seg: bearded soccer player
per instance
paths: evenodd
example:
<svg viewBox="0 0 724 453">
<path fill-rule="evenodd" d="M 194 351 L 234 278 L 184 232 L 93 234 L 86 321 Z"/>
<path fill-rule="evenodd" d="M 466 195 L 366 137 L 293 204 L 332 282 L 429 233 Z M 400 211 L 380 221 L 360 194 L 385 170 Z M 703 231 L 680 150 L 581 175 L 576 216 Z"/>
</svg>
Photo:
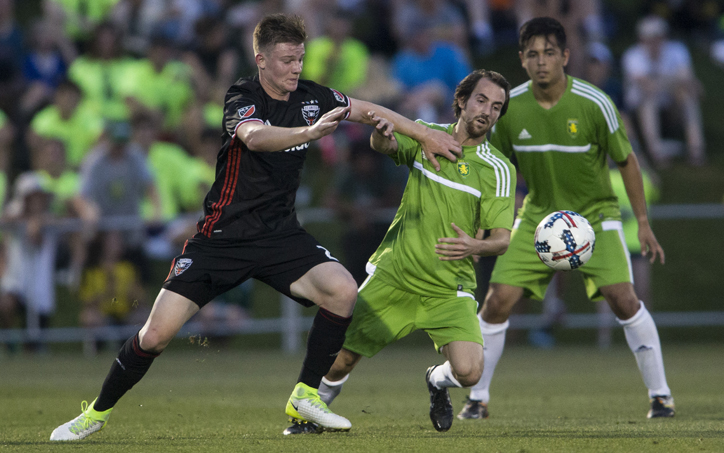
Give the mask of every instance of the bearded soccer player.
<svg viewBox="0 0 724 453">
<path fill-rule="evenodd" d="M 375 117 L 378 125 L 370 140 L 374 149 L 391 157 L 397 165 L 408 165 L 410 173 L 399 209 L 383 241 L 369 261 L 367 268 L 369 276 L 360 288 L 358 300 L 344 346 L 319 389 L 322 400 L 328 404 L 338 395 L 349 374 L 363 356 L 372 357 L 387 345 L 418 329 L 426 331 L 447 362 L 428 368 L 425 378 L 430 395 L 430 417 L 436 431 L 447 431 L 451 426 L 454 416 L 447 387 L 467 387 L 477 382 L 483 370 L 483 341 L 476 315 L 477 305 L 474 295 L 476 284 L 473 256 L 492 256 L 504 253 L 509 243 L 514 214 L 516 172 L 510 161 L 486 141 L 486 134 L 507 109 L 510 85 L 499 73 L 477 69 L 457 86 L 453 108 L 458 121 L 450 125 L 424 124 L 428 127 L 448 133 L 462 144 L 463 154 L 457 162 L 441 161 L 441 170 L 437 174 L 424 158 L 418 141 L 395 132 L 393 141 L 386 132 L 392 127 L 384 118 Z M 285 435 L 313 432 L 318 428 L 311 424 L 296 424 L 286 429 Z M 490 235 L 483 240 L 483 230 L 490 230 Z"/>
<path fill-rule="evenodd" d="M 596 233 L 596 248 L 590 261 L 577 271 L 583 276 L 589 298 L 593 300 L 605 299 L 623 327 L 627 342 L 634 355 L 650 398 L 649 418 L 674 416 L 674 403 L 666 380 L 659 336 L 653 319 L 634 291 L 631 264 L 624 238 L 619 207 L 608 176 L 607 157 L 611 158 L 618 166 L 638 223 L 638 236 L 644 255 L 650 254 L 650 260 L 664 262 L 664 253 L 649 225 L 640 168 L 627 137 L 618 111 L 607 95 L 591 84 L 567 75 L 564 70 L 569 56 L 564 28 L 553 18 L 535 18 L 521 26 L 519 42 L 521 63 L 531 81 L 512 89 L 508 115 L 493 128 L 490 141 L 508 157 L 514 152 L 529 191 L 514 227 L 508 252 L 496 260 L 489 290 L 480 314 L 480 326 L 485 343 L 485 368 L 480 382 L 473 387 L 468 402 L 457 418 L 488 418 L 489 387 L 496 365 L 503 351 L 508 319 L 513 306 L 523 295 L 541 301 L 555 272 L 540 261 L 533 246 L 536 226 L 549 213 L 559 210 L 573 210 L 587 218 Z"/>
<path fill-rule="evenodd" d="M 258 76 L 240 79 L 227 92 L 224 110 L 224 141 L 218 156 L 216 180 L 204 201 L 204 217 L 198 222 L 198 233 L 186 243 L 181 255 L 175 258 L 172 267 L 147 321 L 140 331 L 125 343 L 106 378 L 98 398 L 89 405 L 83 401 L 81 415 L 54 430 L 50 440 L 78 440 L 100 430 L 107 422 L 113 407 L 121 397 L 143 377 L 153 362 L 190 318 L 209 301 L 249 278 L 257 278 L 305 306 L 316 304 L 319 308 L 308 337 L 307 352 L 297 384 L 286 406 L 286 413 L 294 419 L 316 423 L 326 431 L 347 431 L 352 426 L 347 419 L 331 412 L 316 393 L 321 380 L 329 370 L 344 341 L 357 295 L 356 284 L 349 272 L 320 244 L 300 226 L 296 216 L 294 201 L 309 142 L 332 133 L 343 119 L 373 124 L 369 111 L 382 112 L 400 130 L 422 141 L 428 158 L 437 165 L 435 154 L 454 160 L 461 147 L 450 135 L 424 127 L 382 107 L 350 98 L 335 90 L 299 78 L 302 68 L 306 35 L 301 18 L 278 14 L 265 17 L 254 30 L 254 47 Z"/>
</svg>

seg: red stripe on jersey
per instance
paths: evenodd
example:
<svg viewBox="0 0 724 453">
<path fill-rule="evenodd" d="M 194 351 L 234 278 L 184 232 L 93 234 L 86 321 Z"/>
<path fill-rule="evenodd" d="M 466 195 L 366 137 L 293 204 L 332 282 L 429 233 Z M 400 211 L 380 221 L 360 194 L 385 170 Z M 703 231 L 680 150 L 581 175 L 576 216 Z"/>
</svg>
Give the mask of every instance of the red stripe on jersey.
<svg viewBox="0 0 724 453">
<path fill-rule="evenodd" d="M 221 215 L 223 207 L 229 204 L 233 196 L 238 180 L 240 157 L 240 152 L 241 148 L 237 141 L 232 141 L 229 151 L 229 158 L 228 158 L 224 184 L 221 195 L 218 201 L 213 204 L 211 208 L 212 213 L 206 216 L 204 226 L 201 233 L 210 238 L 211 233 L 211 229 L 218 220 Z"/>
</svg>

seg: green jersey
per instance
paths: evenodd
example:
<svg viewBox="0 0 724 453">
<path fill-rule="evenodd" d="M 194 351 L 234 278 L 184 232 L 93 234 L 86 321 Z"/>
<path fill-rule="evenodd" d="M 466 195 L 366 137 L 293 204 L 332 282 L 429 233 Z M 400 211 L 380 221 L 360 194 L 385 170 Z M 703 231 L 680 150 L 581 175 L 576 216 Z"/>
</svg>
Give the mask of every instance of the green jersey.
<svg viewBox="0 0 724 453">
<path fill-rule="evenodd" d="M 609 178 L 606 155 L 616 162 L 623 162 L 632 150 L 624 129 L 620 115 L 610 98 L 596 87 L 579 79 L 568 76 L 568 87 L 558 103 L 548 110 L 541 107 L 535 99 L 529 81 L 511 90 L 509 108 L 506 115 L 494 126 L 490 141 L 508 157 L 515 151 L 519 168 L 526 182 L 529 192 L 519 215 L 537 223 L 550 212 L 563 209 L 578 212 L 591 221 L 602 220 L 620 220 L 619 206 Z"/>
<path fill-rule="evenodd" d="M 391 286 L 416 294 L 435 297 L 448 297 L 456 291 L 473 294 L 477 285 L 472 256 L 462 260 L 442 261 L 434 249 L 440 237 L 458 237 L 450 223 L 454 223 L 467 234 L 474 238 L 479 229 L 512 228 L 516 180 L 515 169 L 507 158 L 487 142 L 480 145 L 463 147 L 463 156 L 454 162 L 439 158 L 441 169 L 438 173 L 422 155 L 421 146 L 416 140 L 395 133 L 399 150 L 391 156 L 397 165 L 406 165 L 411 169 L 400 206 L 384 240 L 370 259 L 370 264 L 375 269 L 374 273 Z M 425 126 L 452 134 L 454 124 L 442 126 L 418 121 Z"/>
</svg>

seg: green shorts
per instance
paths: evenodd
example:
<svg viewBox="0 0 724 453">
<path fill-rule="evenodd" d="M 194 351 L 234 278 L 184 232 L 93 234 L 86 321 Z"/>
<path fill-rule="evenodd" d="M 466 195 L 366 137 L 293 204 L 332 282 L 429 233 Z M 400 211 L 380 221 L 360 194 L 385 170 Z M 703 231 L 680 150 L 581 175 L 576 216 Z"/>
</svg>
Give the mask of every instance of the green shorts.
<svg viewBox="0 0 724 453">
<path fill-rule="evenodd" d="M 498 257 L 491 278 L 491 282 L 524 288 L 524 296 L 537 300 L 543 300 L 547 287 L 555 272 L 539 260 L 534 245 L 534 233 L 537 226 L 525 218 L 521 221 L 517 220 L 513 230 L 509 247 L 505 254 Z M 573 272 L 580 272 L 583 276 L 588 297 L 594 301 L 603 299 L 599 287 L 625 282 L 634 283 L 629 252 L 626 246 L 621 221 L 612 220 L 592 223 L 596 238 L 595 248 L 592 256 L 588 263 Z"/>
<path fill-rule="evenodd" d="M 435 344 L 435 348 L 439 352 L 441 347 L 453 341 L 468 341 L 484 345 L 477 316 L 477 303 L 472 295 L 460 292 L 448 298 L 420 296 L 388 285 L 379 276 L 370 275 L 360 289 L 351 324 L 347 331 L 344 348 L 366 357 L 372 357 L 386 346 L 420 328 L 428 334 Z"/>
</svg>

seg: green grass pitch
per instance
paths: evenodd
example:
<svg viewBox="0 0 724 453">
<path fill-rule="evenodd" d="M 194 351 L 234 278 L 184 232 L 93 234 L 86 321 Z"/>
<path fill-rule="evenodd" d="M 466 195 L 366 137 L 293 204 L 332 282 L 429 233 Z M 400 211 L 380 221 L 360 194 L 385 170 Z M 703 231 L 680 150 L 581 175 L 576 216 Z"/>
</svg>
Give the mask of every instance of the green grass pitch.
<svg viewBox="0 0 724 453">
<path fill-rule="evenodd" d="M 724 451 L 724 345 L 665 345 L 665 363 L 678 408 L 676 418 L 667 420 L 646 420 L 648 400 L 631 352 L 621 345 L 603 353 L 592 347 L 566 346 L 547 351 L 510 346 L 500 361 L 492 387 L 491 418 L 484 421 L 454 421 L 451 431 L 440 434 L 433 429 L 428 416 L 429 397 L 423 380 L 426 367 L 442 360 L 429 348 L 390 347 L 372 359 L 362 361 L 331 408 L 353 421 L 352 432 L 286 437 L 280 433 L 287 425 L 283 409 L 296 379 L 302 356 L 286 356 L 277 351 L 255 352 L 216 350 L 213 341 L 207 347 L 177 342 L 157 360 L 146 377 L 119 402 L 107 428 L 83 441 L 58 444 L 47 441 L 53 428 L 79 414 L 81 400 L 94 398 L 114 357 L 109 353 L 90 360 L 69 353 L 46 356 L 0 356 L 0 451 L 177 452 L 227 452 L 231 451 L 388 452 L 398 451 L 491 452 L 632 451 L 639 452 Z M 455 412 L 459 411 L 467 391 L 451 390 Z"/>
</svg>

